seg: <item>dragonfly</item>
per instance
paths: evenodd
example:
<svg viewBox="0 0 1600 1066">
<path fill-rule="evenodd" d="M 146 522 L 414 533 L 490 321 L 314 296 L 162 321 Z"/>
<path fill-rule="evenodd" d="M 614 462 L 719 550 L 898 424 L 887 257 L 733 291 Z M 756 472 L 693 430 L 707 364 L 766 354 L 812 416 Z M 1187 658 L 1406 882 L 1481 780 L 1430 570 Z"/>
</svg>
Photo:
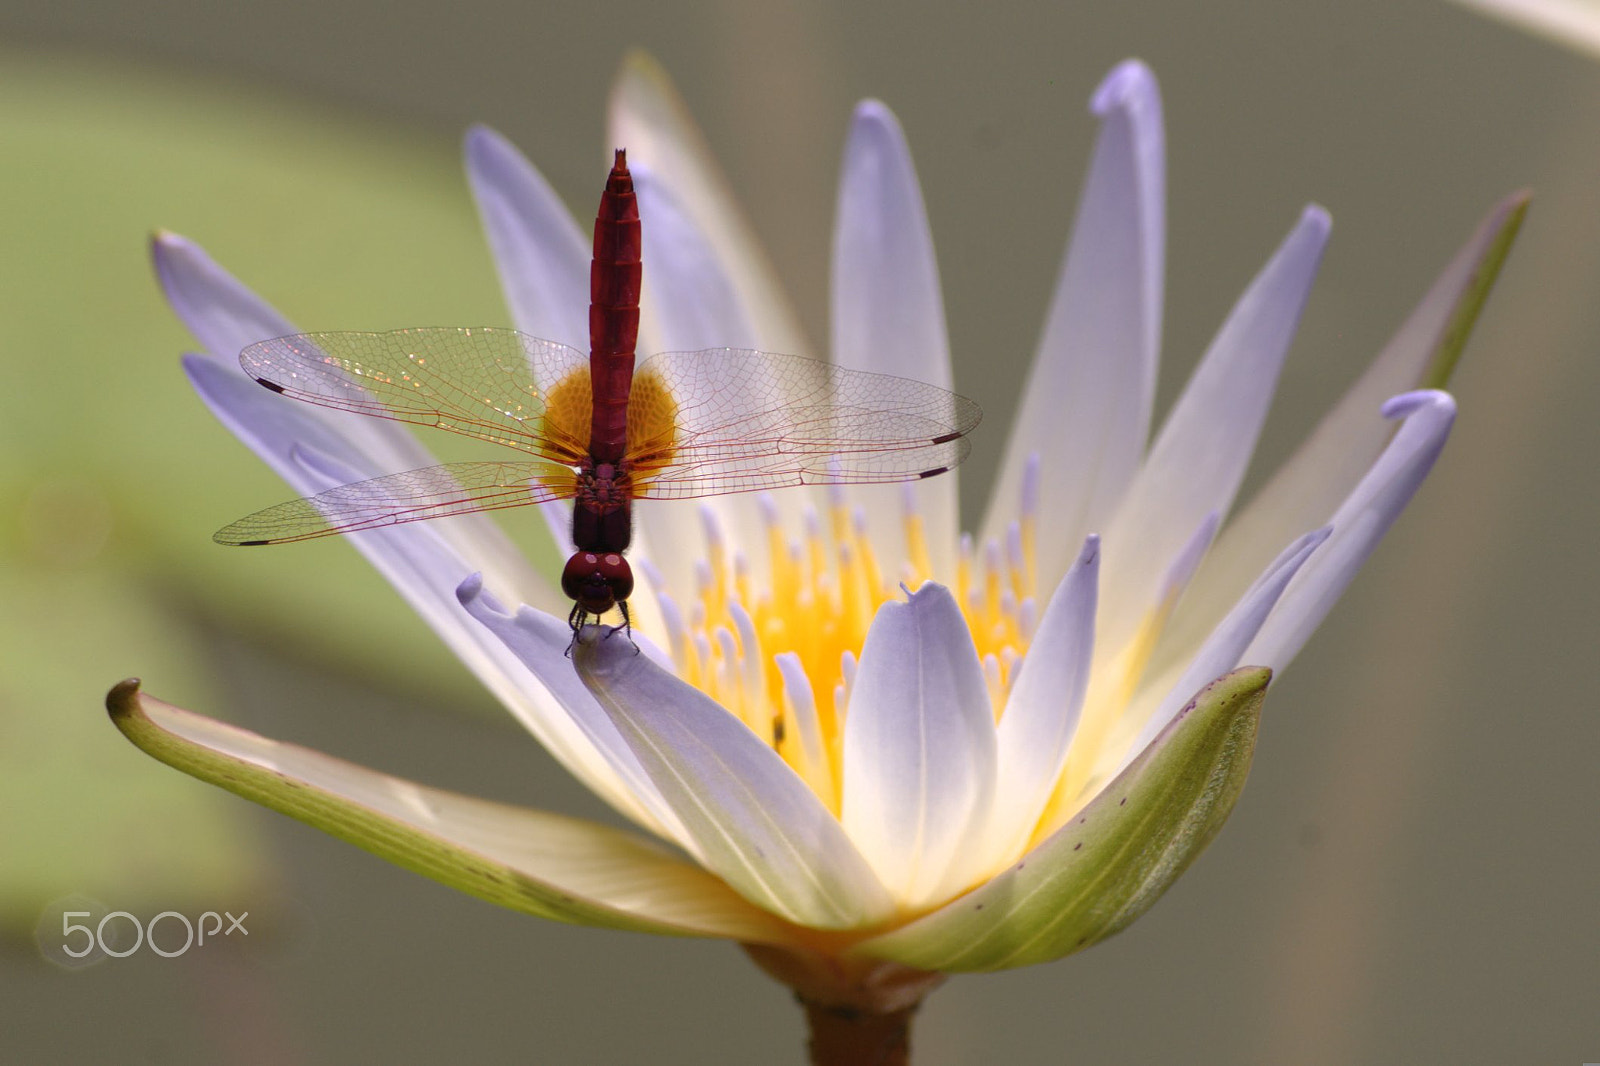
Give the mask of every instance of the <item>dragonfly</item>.
<svg viewBox="0 0 1600 1066">
<path fill-rule="evenodd" d="M 436 428 L 521 452 L 516 459 L 458 462 L 375 477 L 267 508 L 225 526 L 213 538 L 224 545 L 259 546 L 383 528 L 404 523 L 556 501 L 571 501 L 572 554 L 562 571 L 561 590 L 574 602 L 567 620 L 575 634 L 616 607 L 627 629 L 634 578 L 624 554 L 631 542 L 634 500 L 671 500 L 802 486 L 906 482 L 943 474 L 965 459 L 981 413 L 977 403 L 926 382 L 848 369 L 806 357 L 728 348 L 655 354 L 635 367 L 642 271 L 641 222 L 625 150 L 618 149 L 604 188 L 593 231 L 589 354 L 507 328 L 417 328 L 383 332 L 321 332 L 282 337 L 250 345 L 239 356 L 244 372 L 272 392 L 328 408 Z"/>
</svg>

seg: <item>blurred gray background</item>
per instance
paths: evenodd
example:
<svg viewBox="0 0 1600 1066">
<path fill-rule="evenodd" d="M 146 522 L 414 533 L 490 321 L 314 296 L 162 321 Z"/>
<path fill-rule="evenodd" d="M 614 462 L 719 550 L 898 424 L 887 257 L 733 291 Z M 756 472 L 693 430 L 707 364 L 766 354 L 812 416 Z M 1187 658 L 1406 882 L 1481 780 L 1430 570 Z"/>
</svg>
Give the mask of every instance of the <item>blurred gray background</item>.
<svg viewBox="0 0 1600 1066">
<path fill-rule="evenodd" d="M 322 150 L 296 124 L 370 131 L 406 146 L 389 178 L 438 183 L 445 206 L 424 232 L 396 212 L 359 233 L 295 227 L 293 205 L 253 203 L 235 182 L 192 169 L 183 203 L 141 205 L 113 164 L 72 195 L 83 207 L 7 201 L 4 255 L 21 272 L 40 270 L 105 201 L 143 222 L 109 234 L 94 279 L 56 307 L 4 302 L 9 328 L 48 339 L 0 359 L 28 364 L 39 408 L 117 406 L 119 394 L 80 377 L 55 389 L 40 364 L 67 357 L 82 330 L 165 316 L 142 259 L 141 229 L 167 225 L 197 239 L 309 329 L 503 322 L 485 251 L 461 271 L 475 298 L 442 296 L 427 242 L 447 231 L 453 252 L 478 240 L 464 181 L 440 177 L 467 122 L 493 124 L 528 153 L 582 219 L 596 198 L 607 87 L 627 46 L 658 57 L 694 110 L 816 341 L 826 337 L 828 237 L 842 140 L 853 102 L 874 95 L 897 111 L 916 157 L 939 254 L 958 388 L 984 405 L 987 420 L 964 478 L 967 522 L 975 522 L 1044 313 L 1094 132 L 1087 95 L 1117 59 L 1142 56 L 1162 80 L 1169 134 L 1169 236 L 1163 398 L 1169 400 L 1236 296 L 1310 199 L 1331 209 L 1336 231 L 1258 454 L 1280 458 L 1379 347 L 1495 199 L 1522 185 L 1536 190 L 1531 216 L 1453 383 L 1462 414 L 1437 472 L 1321 631 L 1271 693 L 1251 782 L 1221 838 L 1148 916 L 1108 943 L 1053 965 L 952 981 L 927 1001 L 914 1036 L 919 1064 L 1205 1061 L 1218 1063 L 1567 1062 L 1600 1060 L 1600 913 L 1597 492 L 1600 419 L 1600 65 L 1438 1 L 997 3 L 959 8 L 910 3 L 281 2 L 252 5 L 10 0 L 0 11 L 0 67 L 55 67 L 75 86 L 161 85 L 173 100 L 289 117 L 244 135 L 292 159 Z M 802 1062 L 797 1009 L 729 944 L 659 939 L 540 923 L 458 895 L 278 816 L 224 796 L 269 867 L 262 950 L 165 960 L 146 952 L 72 973 L 47 965 L 20 936 L 0 951 L 0 1058 L 15 1062 Z M 172 613 L 211 669 L 204 698 L 85 643 L 75 650 L 83 716 L 120 676 L 144 671 L 149 690 L 261 731 L 441 785 L 588 816 L 606 816 L 543 752 L 464 685 L 444 649 L 419 637 L 394 657 L 438 660 L 442 683 L 371 685 L 295 649 L 180 595 Z M 131 334 L 117 357 L 185 406 L 176 327 Z M 250 460 L 199 412 L 187 446 L 251 471 Z M 369 269 L 405 275 L 345 312 L 340 287 Z M 205 495 L 178 463 L 154 475 L 152 493 Z M 192 550 L 199 558 L 232 503 L 196 515 Z M 3 106 L 48 125 L 50 97 L 14 93 Z M 182 141 L 190 111 L 137 116 Z M 128 748 L 127 773 L 174 774 Z M 271 503 L 256 473 L 236 498 Z M 45 209 L 66 221 L 25 225 Z"/>
</svg>

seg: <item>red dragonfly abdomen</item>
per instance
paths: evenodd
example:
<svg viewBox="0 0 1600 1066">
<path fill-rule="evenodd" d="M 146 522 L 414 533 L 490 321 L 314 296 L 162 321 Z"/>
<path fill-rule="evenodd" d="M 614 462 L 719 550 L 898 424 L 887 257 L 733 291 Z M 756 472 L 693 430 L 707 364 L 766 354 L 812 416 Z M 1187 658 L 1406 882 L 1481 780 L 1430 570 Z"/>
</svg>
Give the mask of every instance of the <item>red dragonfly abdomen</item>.
<svg viewBox="0 0 1600 1066">
<path fill-rule="evenodd" d="M 628 401 L 632 383 L 639 318 L 639 301 L 642 272 L 640 222 L 631 176 L 627 167 L 625 150 L 618 149 L 595 220 L 591 269 L 590 362 L 593 406 L 590 439 L 590 457 L 595 464 L 620 464 L 626 447 Z"/>
<path fill-rule="evenodd" d="M 631 541 L 631 509 L 623 461 L 627 445 L 627 425 L 639 319 L 642 239 L 637 203 L 624 149 L 618 149 L 601 200 L 594 227 L 591 269 L 590 342 L 591 421 L 588 458 L 580 471 L 571 525 L 575 551 L 563 569 L 562 589 L 575 603 L 569 621 L 576 632 L 589 615 L 599 616 L 618 605 L 627 621 L 627 598 L 634 586 L 630 567 L 622 555 Z"/>
</svg>

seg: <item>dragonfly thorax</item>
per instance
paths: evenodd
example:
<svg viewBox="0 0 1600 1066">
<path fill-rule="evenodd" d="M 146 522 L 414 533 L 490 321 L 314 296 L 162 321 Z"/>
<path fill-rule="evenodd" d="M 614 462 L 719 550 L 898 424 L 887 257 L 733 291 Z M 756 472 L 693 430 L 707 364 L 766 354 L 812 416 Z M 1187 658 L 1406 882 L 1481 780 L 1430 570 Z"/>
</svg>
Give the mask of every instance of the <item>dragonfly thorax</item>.
<svg viewBox="0 0 1600 1066">
<path fill-rule="evenodd" d="M 625 489 L 614 477 L 580 473 L 572 513 L 572 543 L 579 552 L 619 553 L 628 549 L 631 539 L 631 501 Z M 610 472 L 608 465 L 596 469 Z"/>
</svg>

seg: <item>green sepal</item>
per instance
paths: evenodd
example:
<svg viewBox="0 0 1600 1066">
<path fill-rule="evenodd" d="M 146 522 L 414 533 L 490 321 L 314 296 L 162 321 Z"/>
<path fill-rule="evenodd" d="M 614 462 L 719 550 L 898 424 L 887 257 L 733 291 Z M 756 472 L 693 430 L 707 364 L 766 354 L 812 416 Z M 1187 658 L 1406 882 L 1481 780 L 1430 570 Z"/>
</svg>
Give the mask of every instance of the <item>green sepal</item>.
<svg viewBox="0 0 1600 1066">
<path fill-rule="evenodd" d="M 849 954 L 889 960 L 924 970 L 947 972 L 989 971 L 1046 962 L 1073 953 L 1118 932 L 1147 911 L 1218 833 L 1242 790 L 1252 758 L 1261 708 L 1271 671 L 1248 666 L 1211 682 L 1191 700 L 1149 747 L 1068 822 L 1011 867 L 955 901 L 896 930 L 856 945 Z"/>
<path fill-rule="evenodd" d="M 1524 221 L 1532 196 L 1526 189 L 1505 196 L 1487 215 L 1464 249 L 1464 264 L 1472 271 L 1459 289 L 1439 338 L 1416 388 L 1445 389 Z"/>
</svg>

